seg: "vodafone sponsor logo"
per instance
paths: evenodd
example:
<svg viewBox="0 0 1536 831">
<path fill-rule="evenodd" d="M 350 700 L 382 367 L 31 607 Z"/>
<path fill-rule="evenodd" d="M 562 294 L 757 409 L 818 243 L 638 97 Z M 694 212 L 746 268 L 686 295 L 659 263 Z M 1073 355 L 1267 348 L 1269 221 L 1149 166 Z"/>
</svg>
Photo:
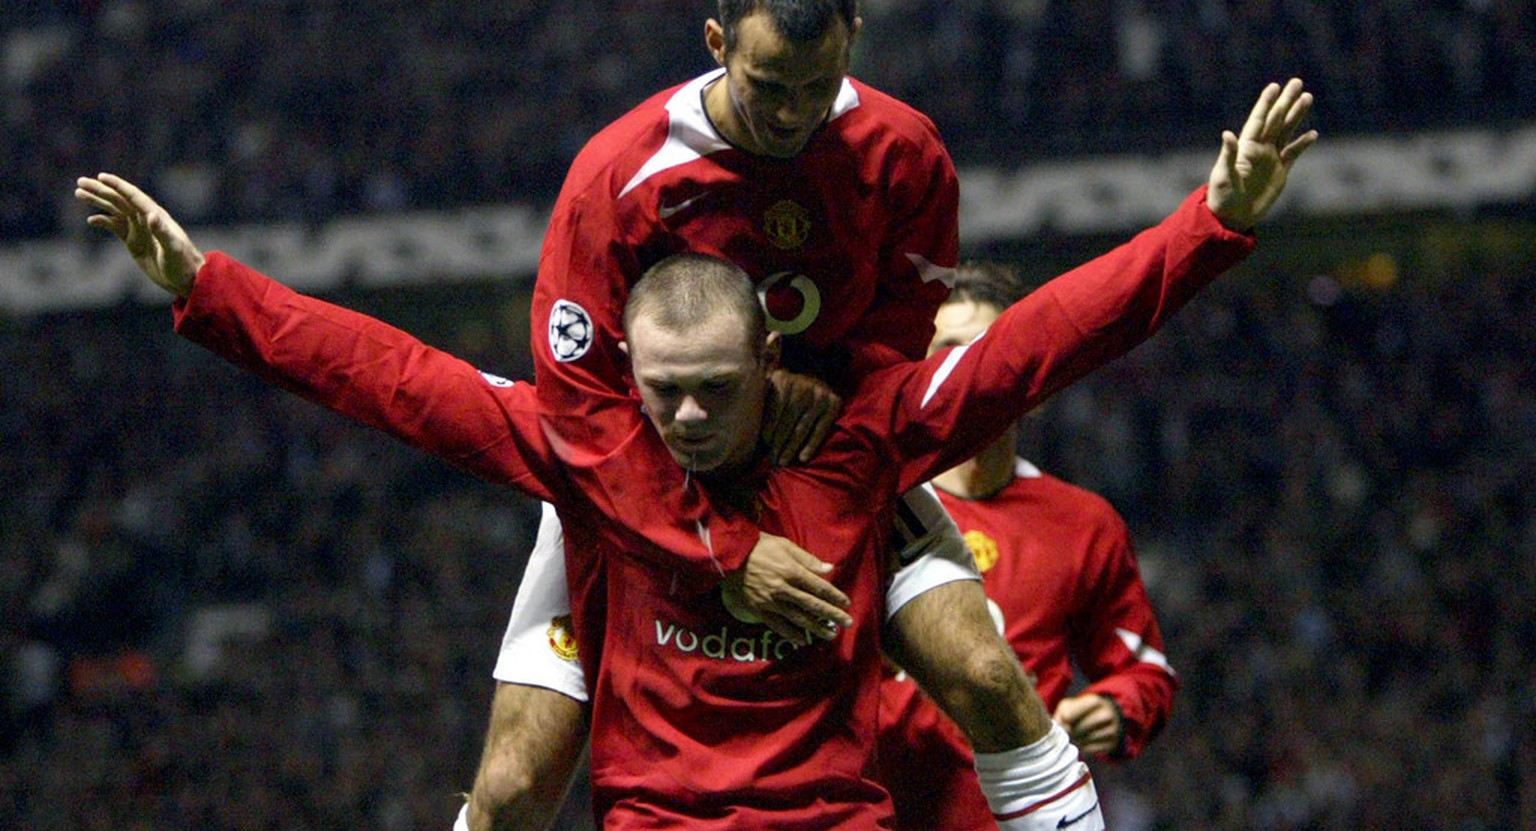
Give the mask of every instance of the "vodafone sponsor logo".
<svg viewBox="0 0 1536 831">
<path fill-rule="evenodd" d="M 765 627 L 752 627 L 750 634 L 734 630 L 730 625 L 721 625 L 718 629 L 702 635 L 697 631 L 655 618 L 656 645 L 660 647 L 673 649 L 685 654 L 697 654 L 707 658 L 741 662 L 774 661 L 783 659 L 798 650 L 800 646 L 779 636 Z"/>
</svg>

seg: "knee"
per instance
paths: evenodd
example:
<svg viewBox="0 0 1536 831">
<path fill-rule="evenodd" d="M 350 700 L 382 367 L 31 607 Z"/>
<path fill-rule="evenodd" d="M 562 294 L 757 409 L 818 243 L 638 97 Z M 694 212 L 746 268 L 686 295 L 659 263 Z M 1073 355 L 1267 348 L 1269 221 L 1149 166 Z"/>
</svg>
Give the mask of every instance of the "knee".
<svg viewBox="0 0 1536 831">
<path fill-rule="evenodd" d="M 482 758 L 469 799 L 469 818 L 471 831 L 489 831 L 508 827 L 508 820 L 518 804 L 527 802 L 538 794 L 536 789 L 540 784 L 535 776 L 512 747 L 490 748 Z"/>
<path fill-rule="evenodd" d="M 954 677 L 951 682 L 952 694 L 977 706 L 990 710 L 1003 708 L 1011 709 L 1028 698 L 1028 683 L 1017 657 L 999 637 L 972 640 L 972 648 L 957 656 L 951 668 Z"/>
</svg>

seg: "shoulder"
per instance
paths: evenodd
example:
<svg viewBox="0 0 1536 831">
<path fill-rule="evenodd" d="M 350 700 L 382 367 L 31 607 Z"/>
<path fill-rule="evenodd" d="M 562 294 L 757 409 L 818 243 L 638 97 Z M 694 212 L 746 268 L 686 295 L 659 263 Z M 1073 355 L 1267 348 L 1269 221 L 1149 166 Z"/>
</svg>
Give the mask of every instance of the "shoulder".
<svg viewBox="0 0 1536 831">
<path fill-rule="evenodd" d="M 587 190 L 600 183 L 617 191 L 653 156 L 659 151 L 667 139 L 669 127 L 668 103 L 688 85 L 683 84 L 660 91 L 608 124 L 591 137 L 576 155 L 568 171 L 565 186 L 565 190 Z"/>
<path fill-rule="evenodd" d="M 655 94 L 598 132 L 587 142 L 571 165 L 562 194 L 565 198 L 599 193 L 608 199 L 620 198 L 642 186 L 665 187 L 669 181 L 700 174 L 694 162 L 732 149 L 730 145 L 722 139 L 705 113 L 702 94 L 706 86 L 721 75 L 722 70 L 715 70 Z"/>
<path fill-rule="evenodd" d="M 839 109 L 832 123 L 853 142 L 881 144 L 895 150 L 948 159 L 948 153 L 936 127 L 930 118 L 909 104 L 849 76 L 846 81 L 844 93 L 839 100 Z"/>
<path fill-rule="evenodd" d="M 1120 535 L 1128 534 L 1124 519 L 1107 498 L 1095 492 L 1042 471 L 1026 460 L 1016 459 L 1016 476 L 1012 487 L 1033 494 L 1034 498 L 1050 506 L 1055 513 L 1086 529 L 1111 532 Z"/>
</svg>

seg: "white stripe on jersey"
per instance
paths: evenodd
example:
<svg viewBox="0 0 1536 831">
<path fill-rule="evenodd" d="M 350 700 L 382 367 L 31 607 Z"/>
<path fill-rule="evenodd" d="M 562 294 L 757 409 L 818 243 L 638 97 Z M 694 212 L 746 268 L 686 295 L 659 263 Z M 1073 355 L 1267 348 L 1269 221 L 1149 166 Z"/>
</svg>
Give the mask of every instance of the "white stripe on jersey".
<svg viewBox="0 0 1536 831">
<path fill-rule="evenodd" d="M 970 344 L 953 348 L 935 372 L 921 401 L 920 407 L 925 407 L 932 397 L 952 373 L 955 367 L 968 349 Z"/>
<path fill-rule="evenodd" d="M 938 280 L 948 288 L 953 289 L 957 269 L 953 267 L 947 267 L 936 265 L 918 253 L 907 253 L 906 256 L 917 270 L 922 281 L 926 283 Z"/>
<path fill-rule="evenodd" d="M 1151 664 L 1160 668 L 1172 676 L 1178 675 L 1170 665 L 1165 654 L 1145 642 L 1142 637 L 1135 633 L 1125 629 L 1117 627 L 1115 631 L 1127 648 L 1136 656 L 1139 661 Z"/>
<path fill-rule="evenodd" d="M 729 149 L 731 145 L 721 138 L 703 110 L 702 91 L 705 86 L 723 73 L 724 69 L 717 69 L 691 81 L 678 90 L 665 104 L 669 115 L 668 137 L 658 152 L 647 160 L 619 194 L 620 198 L 652 176 L 667 169 L 685 164 L 714 152 Z"/>
</svg>

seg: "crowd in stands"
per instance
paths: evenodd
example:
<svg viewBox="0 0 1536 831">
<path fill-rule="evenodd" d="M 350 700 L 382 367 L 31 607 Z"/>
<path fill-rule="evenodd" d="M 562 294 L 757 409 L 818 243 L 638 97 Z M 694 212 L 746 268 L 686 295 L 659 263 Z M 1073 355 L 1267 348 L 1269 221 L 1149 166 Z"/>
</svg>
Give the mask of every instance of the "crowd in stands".
<svg viewBox="0 0 1536 831">
<path fill-rule="evenodd" d="M 1137 763 L 1097 767 L 1111 828 L 1125 829 L 1528 828 L 1536 812 L 1536 440 L 1536 260 L 1528 242 L 1493 256 L 1406 267 L 1389 282 L 1297 273 L 1249 275 L 1215 285 L 1155 340 L 1058 397 L 1034 421 L 1042 467 L 1107 495 L 1129 520 L 1183 690 L 1167 731 Z M 129 307 L 0 321 L 0 828 L 35 831 L 183 827 L 218 829 L 447 828 L 471 779 L 491 697 L 490 668 L 536 521 L 537 508 L 235 372 L 169 334 L 168 312 Z M 700 36 L 708 2 L 406 3 L 168 0 L 24 0 L 0 4 L 0 241 L 62 234 L 77 220 L 68 182 L 103 166 L 136 175 L 189 221 L 231 222 L 550 197 L 572 152 L 602 123 L 651 91 L 707 67 Z M 856 73 L 931 112 L 963 164 L 1015 164 L 1041 156 L 1201 144 L 1239 120 L 1259 80 L 1300 73 L 1319 94 L 1318 121 L 1333 135 L 1529 118 L 1536 107 L 1536 4 L 1514 0 L 1330 3 L 1303 0 L 1102 2 L 869 0 Z M 344 297 L 507 377 L 527 377 L 525 295 L 452 288 L 407 302 L 358 293 Z M 238 622 L 208 643 L 211 610 Z"/>
<path fill-rule="evenodd" d="M 712 66 L 701 39 L 711 0 L 654 0 L 485 3 L 315 0 L 11 0 L 0 7 L 0 240 L 56 235 L 71 227 L 67 183 L 76 174 L 109 166 L 154 189 L 188 222 L 317 220 L 338 214 L 509 201 L 549 203 L 573 154 L 598 128 L 648 95 Z M 1205 145 L 1242 118 L 1261 84 L 1299 74 L 1318 95 L 1316 123 L 1330 135 L 1506 122 L 1536 116 L 1536 5 L 1527 0 L 1370 0 L 1361 3 L 1301 0 L 865 0 L 865 32 L 855 54 L 854 74 L 931 114 L 961 165 L 1013 166 L 1051 157 Z"/>
<path fill-rule="evenodd" d="M 1536 693 L 1530 644 L 1536 636 L 1536 368 L 1536 255 L 1528 244 L 1520 257 L 1467 260 L 1452 270 L 1404 271 L 1388 284 L 1327 276 L 1241 272 L 1204 294 L 1153 341 L 1062 394 L 1031 421 L 1042 466 L 1109 496 L 1127 515 L 1183 689 L 1168 730 L 1138 762 L 1098 767 L 1112 827 L 1127 829 L 1513 828 L 1536 816 Z M 1 828 L 445 828 L 477 760 L 491 686 L 490 664 L 534 527 L 534 507 L 237 373 L 171 335 L 166 311 L 135 308 L 10 320 L 0 327 L 4 419 L 0 426 L 0 530 Z M 379 307 L 354 294 L 346 302 L 420 330 L 400 309 L 438 304 L 459 323 L 426 328 L 428 339 L 511 376 L 525 373 L 515 319 L 527 295 L 468 299 L 446 287 L 435 298 Z M 270 624 L 232 633 L 212 660 L 198 652 L 196 625 L 205 610 L 257 608 Z"/>
</svg>

